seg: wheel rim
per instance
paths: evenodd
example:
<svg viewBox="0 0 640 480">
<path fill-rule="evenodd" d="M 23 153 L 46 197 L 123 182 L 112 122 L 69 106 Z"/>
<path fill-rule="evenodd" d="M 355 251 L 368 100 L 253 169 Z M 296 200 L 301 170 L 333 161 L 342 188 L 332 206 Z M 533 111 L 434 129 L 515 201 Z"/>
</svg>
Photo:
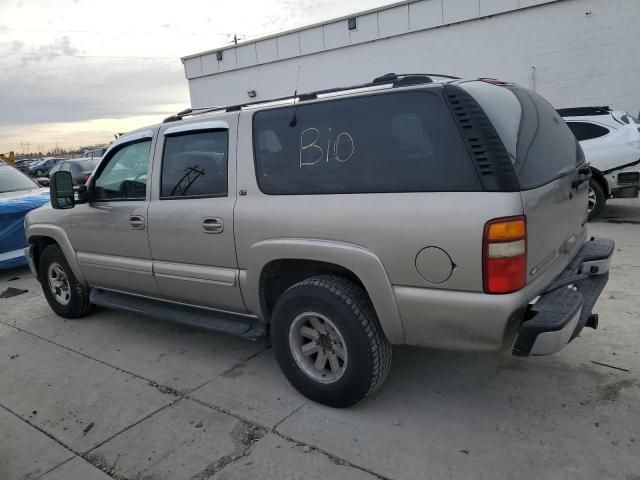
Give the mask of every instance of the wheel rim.
<svg viewBox="0 0 640 480">
<path fill-rule="evenodd" d="M 588 195 L 588 212 L 590 213 L 596 207 L 597 201 L 595 190 L 589 186 Z"/>
<path fill-rule="evenodd" d="M 299 368 L 309 377 L 322 383 L 332 383 L 337 381 L 343 376 L 348 364 L 348 357 L 346 345 L 343 337 L 335 324 L 324 315 L 314 312 L 305 312 L 298 315 L 291 324 L 289 331 L 289 345 L 294 358 Z"/>
<path fill-rule="evenodd" d="M 47 276 L 50 290 L 56 301 L 62 305 L 67 305 L 70 300 L 70 289 L 67 276 L 63 268 L 59 264 L 54 262 L 48 267 Z"/>
</svg>

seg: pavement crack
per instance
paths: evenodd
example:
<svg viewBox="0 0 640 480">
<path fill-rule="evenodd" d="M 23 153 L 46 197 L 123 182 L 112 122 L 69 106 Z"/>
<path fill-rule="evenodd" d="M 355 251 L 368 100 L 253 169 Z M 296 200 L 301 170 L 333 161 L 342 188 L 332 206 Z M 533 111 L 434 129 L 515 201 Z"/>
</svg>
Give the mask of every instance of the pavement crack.
<svg viewBox="0 0 640 480">
<path fill-rule="evenodd" d="M 213 381 L 219 378 L 228 374 L 232 371 L 240 366 L 245 364 L 254 358 L 265 352 L 272 347 L 269 344 L 262 349 L 237 362 L 228 369 L 222 372 L 207 380 L 201 384 L 184 392 L 192 393 L 208 384 Z"/>
<path fill-rule="evenodd" d="M 80 454 L 72 448 L 43 429 L 37 425 L 24 418 L 9 408 L 1 404 L 0 403 L 0 407 L 37 430 L 49 438 L 57 443 L 64 448 L 76 455 Z"/>
<path fill-rule="evenodd" d="M 82 454 L 80 454 L 85 460 L 90 461 L 85 457 L 92 452 L 111 440 L 141 423 L 147 420 L 158 413 L 174 405 L 185 397 L 180 397 L 155 410 L 143 417 L 127 426 L 89 449 Z"/>
<path fill-rule="evenodd" d="M 235 448 L 233 453 L 222 457 L 209 465 L 203 470 L 188 480 L 205 480 L 209 479 L 226 467 L 250 455 L 252 446 L 262 438 L 267 433 L 266 429 L 242 420 L 234 427 L 230 435 Z"/>
</svg>

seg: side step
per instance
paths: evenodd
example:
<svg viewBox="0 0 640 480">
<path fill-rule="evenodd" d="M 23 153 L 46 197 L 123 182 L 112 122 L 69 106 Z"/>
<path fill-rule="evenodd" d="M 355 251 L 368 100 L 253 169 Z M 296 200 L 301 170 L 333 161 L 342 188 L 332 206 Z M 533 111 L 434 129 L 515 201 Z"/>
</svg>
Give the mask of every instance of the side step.
<svg viewBox="0 0 640 480">
<path fill-rule="evenodd" d="M 168 302 L 116 292 L 93 288 L 90 294 L 91 303 L 108 308 L 128 311 L 148 316 L 214 331 L 226 333 L 252 340 L 266 335 L 266 325 L 255 317 L 211 310 L 188 306 L 180 305 Z"/>
</svg>

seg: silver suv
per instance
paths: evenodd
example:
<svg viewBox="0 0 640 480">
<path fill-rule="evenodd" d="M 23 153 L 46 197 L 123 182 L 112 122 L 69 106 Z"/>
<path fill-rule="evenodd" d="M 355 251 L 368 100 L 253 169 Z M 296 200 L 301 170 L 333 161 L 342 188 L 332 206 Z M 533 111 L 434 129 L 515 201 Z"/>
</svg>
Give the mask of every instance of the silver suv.
<svg viewBox="0 0 640 480">
<path fill-rule="evenodd" d="M 404 344 L 447 349 L 485 351 L 511 350 L 518 356 L 553 354 L 598 320 L 591 310 L 606 283 L 614 242 L 586 238 L 588 170 L 576 139 L 557 112 L 540 95 L 516 85 L 492 81 L 464 81 L 444 76 L 388 74 L 367 84 L 258 103 L 178 114 L 157 125 L 126 134 L 112 144 L 85 186 L 74 188 L 68 172 L 56 172 L 51 183 L 52 205 L 31 212 L 27 219 L 28 257 L 53 311 L 66 318 L 85 317 L 94 305 L 124 309 L 251 338 L 269 334 L 279 366 L 295 388 L 314 401 L 338 407 L 351 405 L 379 388 L 390 370 L 392 346 Z"/>
</svg>

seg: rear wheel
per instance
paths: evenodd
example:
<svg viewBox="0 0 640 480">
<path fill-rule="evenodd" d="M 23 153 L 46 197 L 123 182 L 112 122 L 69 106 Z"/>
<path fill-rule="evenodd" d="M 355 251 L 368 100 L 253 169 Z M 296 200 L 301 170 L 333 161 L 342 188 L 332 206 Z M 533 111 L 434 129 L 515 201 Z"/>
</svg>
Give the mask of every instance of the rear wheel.
<svg viewBox="0 0 640 480">
<path fill-rule="evenodd" d="M 605 205 L 606 201 L 606 195 L 604 190 L 600 183 L 597 180 L 591 179 L 589 183 L 588 200 L 588 216 L 589 220 L 592 220 L 600 214 Z"/>
<path fill-rule="evenodd" d="M 276 359 L 288 380 L 301 393 L 314 401 L 335 407 L 346 407 L 352 405 L 375 391 L 385 380 L 390 368 L 392 349 L 381 328 L 372 305 L 366 293 L 359 286 L 341 277 L 330 275 L 311 277 L 294 285 L 279 298 L 274 309 L 271 327 L 271 338 Z"/>
<path fill-rule="evenodd" d="M 43 250 L 39 262 L 39 275 L 44 294 L 50 306 L 55 313 L 66 318 L 80 318 L 90 313 L 92 306 L 89 301 L 89 289 L 80 284 L 71 270 L 61 249 L 56 245 L 50 245 Z"/>
</svg>

